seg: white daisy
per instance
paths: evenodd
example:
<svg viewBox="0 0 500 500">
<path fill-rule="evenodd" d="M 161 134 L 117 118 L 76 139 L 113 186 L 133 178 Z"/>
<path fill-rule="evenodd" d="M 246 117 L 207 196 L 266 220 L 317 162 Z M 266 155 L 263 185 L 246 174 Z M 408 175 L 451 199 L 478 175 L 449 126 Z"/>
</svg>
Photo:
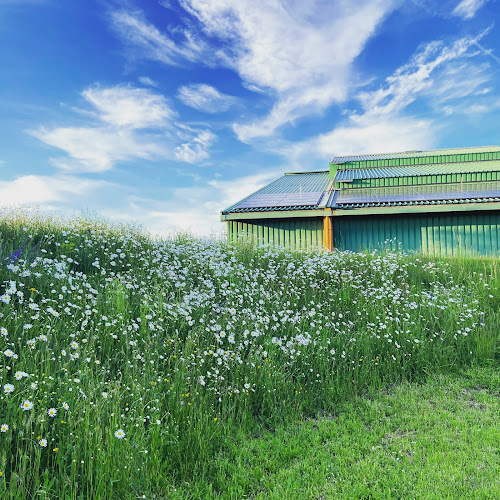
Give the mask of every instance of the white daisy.
<svg viewBox="0 0 500 500">
<path fill-rule="evenodd" d="M 27 411 L 32 409 L 33 407 L 33 403 L 28 400 L 26 400 L 22 403 L 21 408 L 25 411 Z"/>
<path fill-rule="evenodd" d="M 125 433 L 123 429 L 118 429 L 114 434 L 116 438 L 121 439 L 123 439 L 125 437 Z"/>
<path fill-rule="evenodd" d="M 14 390 L 14 385 L 10 384 L 5 384 L 3 387 L 5 393 L 12 393 Z"/>
</svg>

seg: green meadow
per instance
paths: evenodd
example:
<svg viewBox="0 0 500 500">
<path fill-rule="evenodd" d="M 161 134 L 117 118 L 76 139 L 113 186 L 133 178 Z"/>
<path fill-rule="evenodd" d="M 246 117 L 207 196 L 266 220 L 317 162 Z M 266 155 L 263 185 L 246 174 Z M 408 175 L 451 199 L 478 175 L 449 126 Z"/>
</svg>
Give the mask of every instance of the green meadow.
<svg viewBox="0 0 500 500">
<path fill-rule="evenodd" d="M 230 246 L 225 242 L 179 235 L 160 241 L 138 228 L 90 218 L 61 219 L 18 210 L 1 212 L 0 223 L 0 499 L 44 498 L 49 499 L 320 498 L 500 498 L 499 260 L 493 259 L 443 259 L 386 250 L 370 252 L 292 253 L 271 247 L 257 247 L 250 242 Z"/>
</svg>

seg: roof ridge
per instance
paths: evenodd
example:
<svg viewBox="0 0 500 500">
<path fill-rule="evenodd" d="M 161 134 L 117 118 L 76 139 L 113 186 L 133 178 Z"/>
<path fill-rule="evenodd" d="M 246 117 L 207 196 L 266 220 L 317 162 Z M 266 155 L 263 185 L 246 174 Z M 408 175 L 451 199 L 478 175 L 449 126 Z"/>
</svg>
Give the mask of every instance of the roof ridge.
<svg viewBox="0 0 500 500">
<path fill-rule="evenodd" d="M 383 155 L 399 154 L 412 153 L 420 153 L 440 151 L 456 150 L 473 149 L 499 148 L 499 145 L 488 145 L 486 146 L 470 146 L 450 148 L 427 149 L 423 150 L 414 150 L 396 151 L 388 152 L 366 153 L 360 153 L 352 154 L 354 153 L 344 154 L 337 154 L 331 158 L 337 158 L 353 156 L 360 156 Z"/>
<path fill-rule="evenodd" d="M 308 171 L 296 172 L 285 172 L 284 175 L 297 175 L 312 174 L 329 173 L 329 170 L 327 169 L 323 170 Z"/>
<path fill-rule="evenodd" d="M 500 145 L 489 145 L 487 146 L 473 146 L 450 148 L 446 148 L 423 150 L 412 150 L 388 152 L 372 153 L 363 153 L 336 155 L 330 158 L 330 163 L 334 163 L 334 160 L 344 158 L 355 158 L 375 156 L 385 156 L 385 157 L 393 155 L 409 155 L 409 157 L 416 154 L 420 155 L 428 153 L 435 153 L 447 151 L 453 152 L 454 151 L 458 151 L 477 150 L 484 151 L 488 149 L 498 151 L 500 150 Z"/>
</svg>

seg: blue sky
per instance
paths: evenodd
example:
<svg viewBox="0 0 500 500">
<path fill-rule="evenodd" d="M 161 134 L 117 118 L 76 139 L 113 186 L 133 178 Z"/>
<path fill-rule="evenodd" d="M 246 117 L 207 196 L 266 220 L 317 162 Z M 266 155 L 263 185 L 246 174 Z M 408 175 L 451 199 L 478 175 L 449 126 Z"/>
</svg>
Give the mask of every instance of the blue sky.
<svg viewBox="0 0 500 500">
<path fill-rule="evenodd" d="M 180 228 L 199 234 L 223 231 L 218 212 L 288 171 L 324 170 L 333 155 L 499 144 L 500 90 L 500 28 L 495 23 L 500 13 L 499 0 L 411 0 L 142 0 L 117 2 L 100 0 L 0 0 L 0 203 L 4 205 L 36 205 L 43 210 L 77 212 L 88 211 L 124 221 L 138 221 L 157 234 Z"/>
</svg>

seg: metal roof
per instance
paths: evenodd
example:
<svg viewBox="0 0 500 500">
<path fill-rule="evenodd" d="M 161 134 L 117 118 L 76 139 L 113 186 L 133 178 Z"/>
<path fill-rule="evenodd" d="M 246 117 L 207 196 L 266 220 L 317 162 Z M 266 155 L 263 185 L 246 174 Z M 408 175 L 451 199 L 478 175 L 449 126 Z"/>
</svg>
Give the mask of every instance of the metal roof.
<svg viewBox="0 0 500 500">
<path fill-rule="evenodd" d="M 469 203 L 473 201 L 500 201 L 500 181 L 484 181 L 413 185 L 409 186 L 357 187 L 341 190 L 333 190 L 333 183 L 361 179 L 467 173 L 471 172 L 500 171 L 500 159 L 468 162 L 369 168 L 345 168 L 338 171 L 333 181 L 328 171 L 283 174 L 283 176 L 224 210 L 223 214 L 233 213 L 311 210 L 322 208 L 342 209 L 371 206 L 419 205 L 454 203 Z M 441 153 L 452 152 L 456 153 L 467 152 L 500 150 L 500 146 L 479 148 L 462 148 L 454 150 L 435 150 Z M 429 154 L 433 151 L 426 151 L 421 153 Z"/>
<path fill-rule="evenodd" d="M 334 208 L 340 208 L 347 209 L 356 208 L 379 207 L 411 206 L 428 205 L 451 205 L 462 204 L 483 203 L 500 202 L 500 197 L 483 197 L 479 198 L 454 199 L 450 200 L 425 200 L 401 202 L 368 202 L 350 203 L 342 205 L 342 207 L 331 207 Z"/>
<path fill-rule="evenodd" d="M 252 211 L 269 208 L 276 211 L 282 207 L 286 210 L 299 206 L 303 209 L 309 208 L 315 209 L 322 196 L 329 188 L 331 181 L 328 170 L 320 172 L 296 173 L 286 174 L 282 177 L 236 203 L 224 210 L 223 213 L 234 212 Z M 293 192 L 297 196 L 290 196 Z"/>
<path fill-rule="evenodd" d="M 364 161 L 389 159 L 410 158 L 435 155 L 452 155 L 461 154 L 480 153 L 500 151 L 500 146 L 493 146 L 472 147 L 462 148 L 443 149 L 427 150 L 417 150 L 401 152 L 354 155 L 348 155 L 336 156 L 331 159 L 330 163 L 337 164 L 354 161 Z"/>
<path fill-rule="evenodd" d="M 500 181 L 479 181 L 475 182 L 406 186 L 382 187 L 341 190 L 337 198 L 336 202 L 340 207 L 350 204 L 369 203 L 408 202 L 425 201 L 427 202 L 449 200 L 486 198 L 496 198 L 500 197 Z"/>
<path fill-rule="evenodd" d="M 362 179 L 384 178 L 414 176 L 428 175 L 451 174 L 491 171 L 500 171 L 500 160 L 489 160 L 487 161 L 452 163 L 387 167 L 358 168 L 339 169 L 336 174 L 334 181 L 348 181 Z"/>
<path fill-rule="evenodd" d="M 309 210 L 313 210 L 318 208 L 317 206 L 306 205 L 302 206 L 294 206 L 262 207 L 240 208 L 236 208 L 229 211 L 232 213 L 238 213 L 261 212 L 288 211 Z"/>
</svg>

